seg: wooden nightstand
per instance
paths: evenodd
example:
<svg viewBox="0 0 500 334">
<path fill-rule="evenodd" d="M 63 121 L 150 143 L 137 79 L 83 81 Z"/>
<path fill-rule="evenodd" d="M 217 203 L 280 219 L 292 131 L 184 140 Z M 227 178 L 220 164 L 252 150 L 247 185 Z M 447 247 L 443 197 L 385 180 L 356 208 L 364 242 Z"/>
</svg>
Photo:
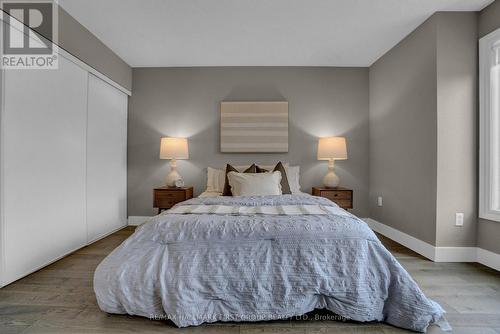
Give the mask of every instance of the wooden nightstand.
<svg viewBox="0 0 500 334">
<path fill-rule="evenodd" d="M 342 208 L 345 209 L 353 209 L 353 190 L 341 187 L 330 188 L 320 187 L 312 187 L 312 195 L 317 196 L 323 197 L 329 199 L 334 202 Z"/>
<path fill-rule="evenodd" d="M 163 186 L 165 187 L 155 188 L 154 191 L 154 208 L 158 208 L 158 214 L 163 210 L 169 209 L 177 203 L 193 198 L 193 187 L 182 187 L 178 188 Z"/>
</svg>

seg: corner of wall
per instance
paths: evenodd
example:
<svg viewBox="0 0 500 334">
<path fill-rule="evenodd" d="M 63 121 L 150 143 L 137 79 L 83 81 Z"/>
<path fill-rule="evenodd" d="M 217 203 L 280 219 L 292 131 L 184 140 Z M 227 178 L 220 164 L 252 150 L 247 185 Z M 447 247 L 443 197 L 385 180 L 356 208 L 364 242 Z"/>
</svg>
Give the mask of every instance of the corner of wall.
<svg viewBox="0 0 500 334">
<path fill-rule="evenodd" d="M 500 223 L 478 218 L 476 243 L 479 248 L 495 254 L 500 254 Z M 496 0 L 479 12 L 478 19 L 478 38 L 482 38 L 495 30 L 500 28 L 500 1 Z"/>
<path fill-rule="evenodd" d="M 477 146 L 477 97 L 478 93 L 477 76 L 477 14 L 473 12 L 442 12 L 437 14 L 436 65 L 437 95 L 437 177 L 436 234 L 436 246 L 466 247 L 475 246 L 477 217 L 477 170 L 476 166 Z M 464 225 L 460 227 L 455 226 L 455 213 L 465 213 Z"/>
<path fill-rule="evenodd" d="M 375 62 L 369 69 L 369 89 L 370 183 L 369 198 L 370 216 L 395 229 L 434 245 L 436 237 L 435 223 L 436 147 L 436 110 L 437 106 L 436 87 L 436 17 L 432 16 Z M 376 196 L 383 196 L 383 207 L 377 207 Z"/>
<path fill-rule="evenodd" d="M 132 89 L 132 68 L 115 53 L 65 10 L 59 4 L 58 9 L 59 23 L 59 46 L 71 54 L 119 84 L 129 91 Z"/>
<path fill-rule="evenodd" d="M 499 28 L 500 24 L 500 1 L 496 0 L 490 4 L 479 12 L 478 19 L 478 34 L 480 38 L 495 30 Z"/>
</svg>

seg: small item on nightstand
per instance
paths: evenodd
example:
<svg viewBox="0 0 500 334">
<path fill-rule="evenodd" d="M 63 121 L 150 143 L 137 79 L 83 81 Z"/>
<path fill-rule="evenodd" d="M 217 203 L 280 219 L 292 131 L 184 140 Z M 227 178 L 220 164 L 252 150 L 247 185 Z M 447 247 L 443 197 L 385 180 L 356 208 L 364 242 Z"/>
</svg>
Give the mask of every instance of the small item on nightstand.
<svg viewBox="0 0 500 334">
<path fill-rule="evenodd" d="M 317 196 L 323 197 L 329 199 L 334 202 L 340 207 L 344 209 L 353 209 L 353 190 L 341 187 L 328 188 L 322 187 L 312 187 L 312 195 Z"/>
<path fill-rule="evenodd" d="M 176 188 L 165 186 L 158 188 L 154 189 L 154 208 L 158 208 L 158 213 L 161 213 L 162 210 L 166 210 L 171 208 L 176 204 L 183 201 L 193 198 L 193 187 L 182 187 Z"/>
</svg>

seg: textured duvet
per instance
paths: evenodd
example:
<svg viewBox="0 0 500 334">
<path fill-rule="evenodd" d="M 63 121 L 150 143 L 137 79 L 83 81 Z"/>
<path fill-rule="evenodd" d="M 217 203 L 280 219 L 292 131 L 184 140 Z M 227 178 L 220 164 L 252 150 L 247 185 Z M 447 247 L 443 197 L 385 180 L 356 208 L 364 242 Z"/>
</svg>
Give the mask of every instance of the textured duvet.
<svg viewBox="0 0 500 334">
<path fill-rule="evenodd" d="M 425 332 L 429 324 L 436 323 L 442 318 L 444 311 L 439 305 L 425 296 L 411 277 L 381 243 L 364 222 L 343 210 L 327 199 L 311 196 L 281 195 L 283 196 L 194 198 L 176 206 L 189 205 L 194 208 L 176 213 L 164 212 L 137 228 L 134 234 L 125 241 L 100 263 L 95 273 L 94 287 L 99 306 L 104 312 L 136 315 L 158 319 L 170 319 L 179 327 L 198 325 L 205 322 L 226 321 L 253 321 L 278 319 L 301 315 L 315 309 L 325 308 L 342 317 L 357 321 L 383 321 L 402 328 Z M 268 214 L 253 210 L 242 210 L 237 207 L 279 207 L 308 206 L 312 205 L 330 209 L 318 214 Z M 229 213 L 217 209 L 198 210 L 204 206 L 234 207 Z"/>
</svg>

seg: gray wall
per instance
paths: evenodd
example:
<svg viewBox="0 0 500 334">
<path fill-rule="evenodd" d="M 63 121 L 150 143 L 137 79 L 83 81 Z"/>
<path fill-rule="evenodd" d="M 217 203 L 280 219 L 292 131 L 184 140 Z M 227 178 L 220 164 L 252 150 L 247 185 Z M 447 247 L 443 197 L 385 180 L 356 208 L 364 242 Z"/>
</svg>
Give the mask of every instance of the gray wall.
<svg viewBox="0 0 500 334">
<path fill-rule="evenodd" d="M 480 219 L 478 224 L 477 241 L 477 247 L 478 247 L 500 254 L 500 222 L 493 221 L 482 219 Z"/>
<path fill-rule="evenodd" d="M 436 109 L 437 103 L 436 88 L 436 21 L 434 16 L 424 23 L 370 67 L 369 74 L 370 116 L 370 191 L 369 204 L 371 217 L 398 230 L 435 245 L 436 235 L 436 190 L 437 118 Z M 377 207 L 376 196 L 383 196 L 383 207 Z"/>
<path fill-rule="evenodd" d="M 477 185 L 477 97 L 478 93 L 477 76 L 478 61 L 477 32 L 477 14 L 473 12 L 443 12 L 436 14 L 437 32 L 437 57 L 436 61 L 437 91 L 437 220 L 437 236 L 436 245 L 441 246 L 475 247 L 476 242 L 477 216 L 477 198 L 478 194 Z M 456 212 L 461 212 L 465 214 L 464 227 L 455 227 L 455 216 Z"/>
<path fill-rule="evenodd" d="M 349 140 L 350 160 L 336 164 L 344 185 L 355 188 L 355 214 L 372 217 L 386 224 L 434 245 L 443 246 L 475 246 L 500 253 L 500 223 L 482 220 L 477 225 L 477 79 L 477 32 L 481 36 L 500 27 L 500 6 L 498 0 L 480 13 L 478 22 L 476 13 L 436 13 L 369 68 L 369 80 L 365 69 L 313 68 L 223 68 L 133 69 L 134 93 L 130 101 L 129 138 L 129 215 L 153 215 L 151 189 L 162 184 L 169 164 L 158 159 L 159 138 L 163 135 L 190 137 L 191 159 L 178 162 L 187 183 L 195 185 L 195 192 L 200 193 L 205 187 L 207 166 L 221 167 L 225 162 L 244 164 L 252 161 L 271 163 L 278 159 L 302 165 L 302 188 L 309 192 L 312 185 L 319 184 L 326 168 L 324 163 L 315 161 L 316 138 L 325 135 L 347 135 Z M 290 152 L 286 154 L 219 154 L 219 102 L 223 100 L 288 100 L 290 104 Z M 466 216 L 464 228 L 454 227 L 454 212 L 464 212 Z M 384 196 L 384 207 L 375 206 L 378 194 Z"/>
<path fill-rule="evenodd" d="M 369 200 L 371 217 L 394 228 L 436 246 L 474 246 L 477 218 L 476 203 L 477 199 L 476 178 L 477 52 L 477 28 L 476 13 L 449 12 L 435 14 L 370 67 L 369 77 L 370 103 L 370 196 Z M 464 227 L 455 227 L 455 212 L 463 212 L 465 216 Z M 384 196 L 384 206 L 379 208 L 376 204 L 376 196 Z"/>
<path fill-rule="evenodd" d="M 500 254 L 500 222 L 496 222 L 482 219 L 479 218 L 477 236 L 477 246 L 490 251 Z M 480 12 L 478 25 L 479 29 L 479 38 L 480 38 L 493 31 L 500 28 L 500 1 L 497 0 Z"/>
<path fill-rule="evenodd" d="M 63 9 L 59 6 L 59 42 L 59 46 L 119 84 L 128 90 L 132 90 L 132 72 L 131 67 L 118 56 L 89 31 Z"/>
<path fill-rule="evenodd" d="M 496 0 L 488 6 L 481 11 L 479 13 L 478 29 L 478 33 L 480 38 L 497 29 L 500 27 L 500 1 Z"/>
<path fill-rule="evenodd" d="M 128 171 L 128 216 L 155 215 L 152 205 L 152 188 L 163 185 L 168 168 L 168 161 L 158 159 L 160 136 L 181 136 L 189 138 L 190 160 L 178 161 L 178 167 L 187 184 L 194 185 L 196 195 L 205 190 L 206 184 L 206 166 L 223 167 L 225 163 L 244 164 L 254 162 L 269 164 L 280 160 L 301 166 L 301 184 L 304 192 L 310 192 L 313 185 L 320 185 L 327 168 L 326 162 L 316 160 L 317 137 L 341 134 L 347 137 L 349 160 L 336 162 L 336 170 L 341 179 L 341 184 L 354 189 L 354 213 L 362 217 L 367 217 L 368 177 L 369 170 L 368 151 L 368 72 L 367 68 L 277 67 L 231 67 L 227 68 L 146 68 L 133 70 L 133 80 L 134 90 L 129 102 Z M 289 102 L 289 154 L 221 154 L 219 147 L 219 103 L 224 100 L 285 100 Z"/>
</svg>

